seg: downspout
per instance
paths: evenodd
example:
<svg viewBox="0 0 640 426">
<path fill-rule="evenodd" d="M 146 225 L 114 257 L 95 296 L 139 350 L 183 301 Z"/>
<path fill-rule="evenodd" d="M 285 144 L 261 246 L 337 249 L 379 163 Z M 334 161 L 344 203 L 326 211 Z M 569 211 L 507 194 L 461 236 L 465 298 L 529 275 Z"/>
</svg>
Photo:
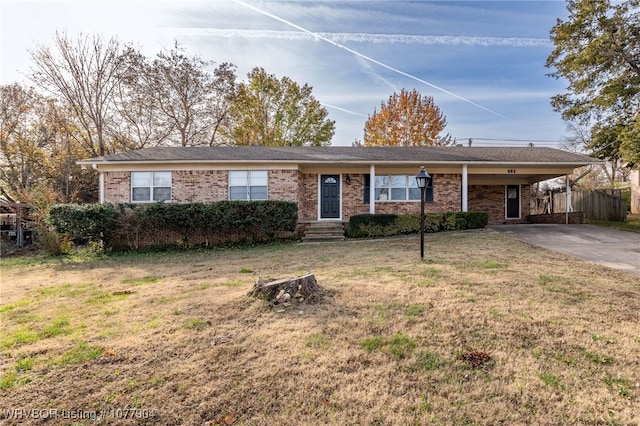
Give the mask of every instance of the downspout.
<svg viewBox="0 0 640 426">
<path fill-rule="evenodd" d="M 463 163 L 462 168 L 462 203 L 461 207 L 463 212 L 468 212 L 468 165 Z"/>
<path fill-rule="evenodd" d="M 103 171 L 99 171 L 99 203 L 102 204 L 104 203 L 104 173 Z M 98 170 L 97 166 L 94 162 L 93 167 L 94 170 Z"/>
<path fill-rule="evenodd" d="M 370 189 L 369 187 L 370 192 L 369 196 L 370 206 L 370 214 L 375 214 L 375 165 L 371 163 L 370 168 Z"/>
</svg>

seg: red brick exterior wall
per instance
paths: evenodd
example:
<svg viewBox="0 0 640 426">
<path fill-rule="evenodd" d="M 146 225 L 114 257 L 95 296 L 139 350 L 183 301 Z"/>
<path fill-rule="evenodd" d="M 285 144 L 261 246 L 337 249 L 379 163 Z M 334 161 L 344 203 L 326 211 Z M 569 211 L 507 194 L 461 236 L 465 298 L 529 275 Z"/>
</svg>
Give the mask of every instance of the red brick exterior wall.
<svg viewBox="0 0 640 426">
<path fill-rule="evenodd" d="M 196 171 L 172 171 L 172 201 L 178 203 L 186 203 L 199 202 L 208 203 L 228 199 L 228 172 L 216 170 L 200 170 Z"/>
<path fill-rule="evenodd" d="M 269 170 L 268 189 L 269 199 L 298 202 L 299 221 L 314 221 L 318 219 L 318 174 L 308 174 L 295 170 Z M 182 203 L 197 202 L 212 202 L 228 199 L 228 172 L 223 170 L 172 171 L 172 198 L 174 202 Z M 521 185 L 521 220 L 505 220 L 505 185 L 470 185 L 468 192 L 468 210 L 489 211 L 489 223 L 493 224 L 522 222 L 530 213 L 530 185 Z M 434 202 L 425 205 L 425 212 L 461 211 L 461 174 L 435 174 L 434 179 Z M 350 183 L 346 183 L 346 174 L 342 174 L 342 221 L 348 221 L 351 215 L 369 213 L 370 205 L 364 202 L 364 188 L 365 174 L 353 174 L 349 173 Z M 130 202 L 131 190 L 131 172 L 108 172 L 104 173 L 104 197 L 106 202 L 119 203 Z M 381 201 L 376 203 L 375 213 L 394 213 L 399 214 L 420 213 L 420 202 L 397 202 Z"/>
<path fill-rule="evenodd" d="M 365 174 L 348 174 L 351 181 L 347 184 L 346 179 L 346 175 L 342 175 L 342 204 L 343 220 L 348 221 L 350 216 L 358 214 L 364 214 L 369 213 L 370 209 L 369 203 L 364 204 L 364 184 Z"/>
<path fill-rule="evenodd" d="M 300 196 L 298 201 L 299 219 L 301 221 L 314 221 L 318 219 L 318 174 L 309 174 L 299 173 L 299 194 Z"/>
<path fill-rule="evenodd" d="M 582 212 L 571 212 L 567 215 L 566 213 L 537 214 L 529 215 L 526 219 L 528 223 L 541 224 L 563 224 L 567 223 L 568 218 L 568 224 L 587 224 L 586 213 Z"/>
<path fill-rule="evenodd" d="M 296 170 L 271 170 L 268 174 L 268 198 L 271 200 L 275 200 L 297 202 L 299 198 L 298 194 L 299 190 L 298 191 L 299 172 Z"/>
<path fill-rule="evenodd" d="M 131 194 L 131 172 L 104 172 L 104 201 L 112 203 L 126 203 L 130 202 Z"/>
<path fill-rule="evenodd" d="M 468 189 L 468 210 L 473 211 L 487 211 L 489 214 L 489 224 L 519 223 L 524 222 L 526 217 L 531 214 L 530 203 L 530 199 L 531 189 L 530 185 L 521 185 L 521 219 L 506 219 L 505 208 L 505 185 L 470 185 Z"/>
<path fill-rule="evenodd" d="M 201 202 L 206 203 L 224 200 L 228 200 L 228 171 L 220 170 L 183 170 L 172 172 L 172 201 L 179 203 Z M 297 202 L 298 198 L 298 170 L 271 170 L 268 175 L 268 199 Z M 131 201 L 131 172 L 104 172 L 104 197 L 106 202 L 117 203 L 126 203 Z"/>
</svg>

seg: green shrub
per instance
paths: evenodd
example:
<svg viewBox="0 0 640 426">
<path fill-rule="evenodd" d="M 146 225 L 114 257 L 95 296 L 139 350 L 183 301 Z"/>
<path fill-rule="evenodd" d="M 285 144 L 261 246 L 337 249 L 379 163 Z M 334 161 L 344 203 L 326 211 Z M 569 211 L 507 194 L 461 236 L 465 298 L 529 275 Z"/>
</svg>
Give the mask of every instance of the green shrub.
<svg viewBox="0 0 640 426">
<path fill-rule="evenodd" d="M 457 227 L 457 212 L 448 212 L 442 214 L 442 218 L 440 226 L 440 231 L 450 231 L 462 229 Z"/>
<path fill-rule="evenodd" d="M 463 213 L 467 219 L 467 225 L 466 229 L 480 229 L 486 227 L 488 223 L 489 217 L 488 212 L 478 211 L 471 211 L 469 212 Z"/>
<path fill-rule="evenodd" d="M 296 229 L 298 212 L 297 204 L 291 202 L 266 200 L 268 201 L 223 201 L 209 204 L 197 203 L 182 204 L 176 203 L 125 204 L 61 205 L 52 208 L 47 221 L 58 235 L 67 235 L 75 242 L 102 241 L 105 248 L 113 250 L 123 250 L 138 249 L 150 246 L 159 247 L 190 247 L 196 245 L 222 245 L 231 243 L 272 241 L 287 233 L 291 234 Z"/>
<path fill-rule="evenodd" d="M 394 226 L 398 233 L 399 234 L 409 234 L 419 232 L 420 226 L 420 214 L 408 214 L 406 215 L 401 215 L 397 216 Z"/>
<path fill-rule="evenodd" d="M 369 238 L 416 233 L 420 232 L 420 214 L 399 215 L 389 214 L 361 214 L 350 217 L 347 234 L 351 238 Z M 488 212 L 455 212 L 435 213 L 431 212 L 424 215 L 424 230 L 429 233 L 445 231 L 484 228 L 488 222 Z"/>
<path fill-rule="evenodd" d="M 39 226 L 36 230 L 36 240 L 38 245 L 47 253 L 51 255 L 63 255 L 70 254 L 72 250 L 72 245 L 70 237 L 66 234 L 59 234 L 51 230 L 44 226 Z"/>
<path fill-rule="evenodd" d="M 425 213 L 424 228 L 425 232 L 433 233 L 441 231 L 442 213 Z M 419 225 L 416 231 L 417 232 L 421 231 Z"/>
<path fill-rule="evenodd" d="M 116 215 L 116 207 L 112 204 L 107 203 L 103 204 L 60 204 L 52 206 L 47 217 L 47 224 L 58 234 L 67 235 L 77 244 L 92 241 L 102 241 L 107 245 L 114 229 L 114 223 Z"/>
</svg>

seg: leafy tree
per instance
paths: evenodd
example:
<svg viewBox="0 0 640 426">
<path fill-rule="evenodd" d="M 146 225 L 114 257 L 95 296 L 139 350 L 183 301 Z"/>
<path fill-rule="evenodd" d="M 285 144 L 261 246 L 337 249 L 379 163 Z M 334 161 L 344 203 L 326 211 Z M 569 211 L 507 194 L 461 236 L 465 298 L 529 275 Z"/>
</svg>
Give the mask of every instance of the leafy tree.
<svg viewBox="0 0 640 426">
<path fill-rule="evenodd" d="M 591 127 L 591 142 L 589 146 L 599 158 L 615 160 L 622 156 L 626 161 L 640 162 L 640 140 L 637 133 L 640 101 L 640 0 L 629 0 L 612 4 L 610 0 L 568 0 L 567 5 L 569 16 L 566 21 L 558 20 L 549 35 L 556 47 L 547 59 L 547 67 L 555 69 L 549 76 L 568 80 L 567 92 L 552 97 L 552 105 L 555 111 L 560 112 L 565 120 L 575 120 Z"/>
<path fill-rule="evenodd" d="M 629 163 L 633 164 L 637 167 L 640 167 L 640 111 L 621 132 L 620 137 L 620 153 L 622 158 L 626 159 Z"/>
<path fill-rule="evenodd" d="M 32 90 L 27 90 L 17 84 L 0 87 L 0 158 L 1 162 L 0 171 L 0 191 L 3 197 L 12 201 L 19 200 L 21 195 L 25 193 L 37 178 L 36 174 L 41 170 L 38 166 L 40 159 L 37 143 L 33 143 L 34 139 L 31 134 L 35 121 L 33 111 L 35 103 L 39 101 L 36 93 Z"/>
<path fill-rule="evenodd" d="M 63 109 L 51 99 L 47 99 L 32 90 L 16 84 L 6 86 L 0 86 L 0 195 L 10 200 L 28 201 L 35 193 L 50 194 L 59 202 L 80 201 L 89 201 L 95 199 L 95 174 L 89 170 L 83 170 L 76 163 L 76 159 L 88 156 L 78 142 L 80 131 L 68 120 L 69 112 Z"/>
<path fill-rule="evenodd" d="M 571 176 L 571 180 L 589 170 L 589 173 L 580 180 L 579 186 L 583 188 L 594 189 L 605 187 L 614 187 L 616 181 L 626 181 L 630 171 L 623 163 L 613 148 L 615 144 L 609 143 L 601 146 L 608 150 L 609 154 L 605 155 L 603 149 L 599 156 L 609 160 L 604 164 L 593 167 L 580 168 L 573 172 L 578 174 Z M 584 152 L 584 148 L 593 145 L 591 132 L 590 128 L 583 126 L 573 120 L 567 125 L 568 136 L 565 144 L 563 144 L 564 149 L 575 152 Z"/>
<path fill-rule="evenodd" d="M 248 75 L 248 81 L 239 84 L 236 95 L 230 109 L 230 117 L 232 121 L 230 136 L 234 145 L 297 146 L 328 146 L 335 131 L 335 122 L 327 118 L 329 112 L 312 96 L 312 88 L 306 84 L 301 87 L 286 76 L 280 79 L 260 68 L 254 68 Z"/>
<path fill-rule="evenodd" d="M 365 123 L 364 134 L 364 146 L 444 146 L 453 143 L 452 139 L 448 134 L 443 137 L 439 136 L 447 124 L 446 119 L 439 108 L 435 104 L 432 97 L 422 95 L 414 89 L 410 92 L 403 89 L 399 94 L 395 93 L 390 96 L 387 103 L 382 102 L 379 111 L 375 110 Z"/>
</svg>

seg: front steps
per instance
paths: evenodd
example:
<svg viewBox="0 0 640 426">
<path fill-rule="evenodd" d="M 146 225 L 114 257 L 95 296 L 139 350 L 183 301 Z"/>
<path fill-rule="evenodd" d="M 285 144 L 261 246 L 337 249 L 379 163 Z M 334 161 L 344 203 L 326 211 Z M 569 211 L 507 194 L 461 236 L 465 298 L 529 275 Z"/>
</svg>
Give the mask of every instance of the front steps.
<svg viewBox="0 0 640 426">
<path fill-rule="evenodd" d="M 302 238 L 302 242 L 306 243 L 327 242 L 344 241 L 345 238 L 343 225 L 341 221 L 316 221 L 312 222 L 309 222 Z"/>
</svg>

